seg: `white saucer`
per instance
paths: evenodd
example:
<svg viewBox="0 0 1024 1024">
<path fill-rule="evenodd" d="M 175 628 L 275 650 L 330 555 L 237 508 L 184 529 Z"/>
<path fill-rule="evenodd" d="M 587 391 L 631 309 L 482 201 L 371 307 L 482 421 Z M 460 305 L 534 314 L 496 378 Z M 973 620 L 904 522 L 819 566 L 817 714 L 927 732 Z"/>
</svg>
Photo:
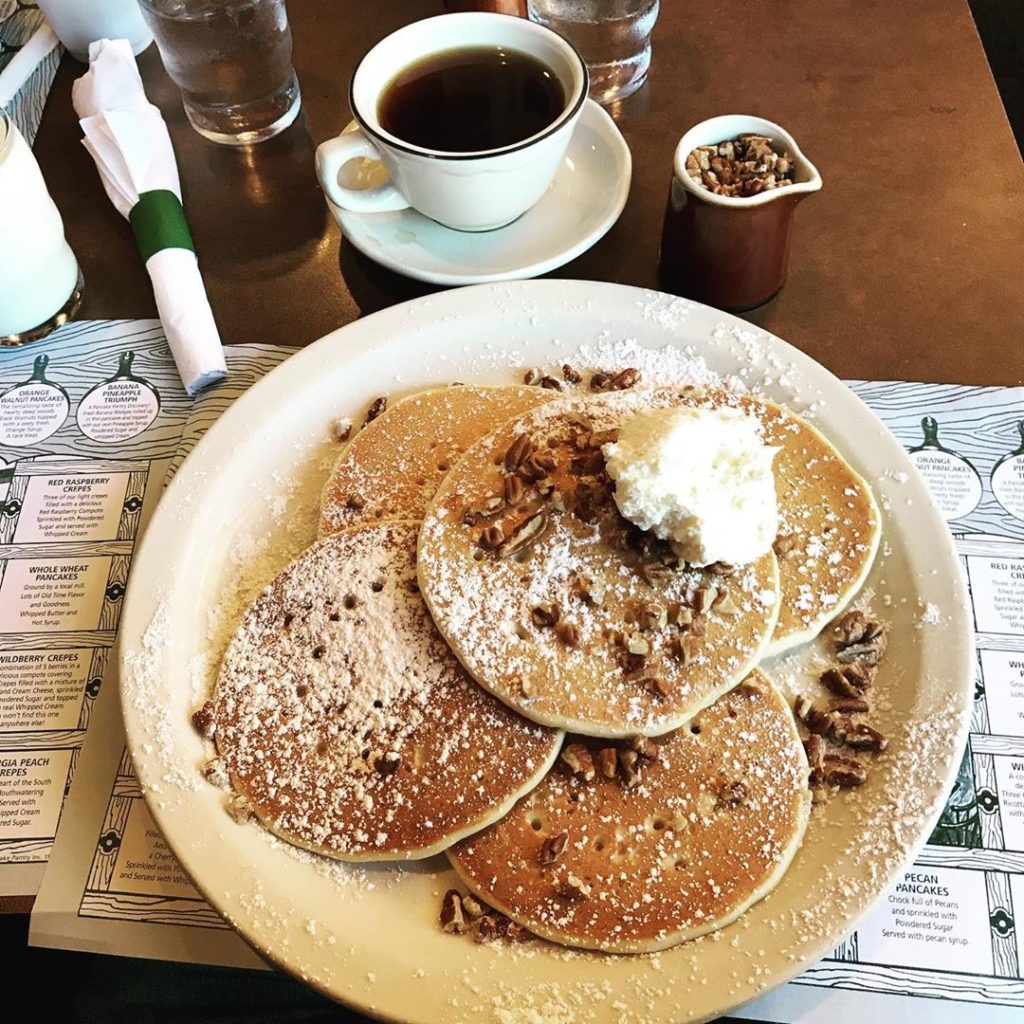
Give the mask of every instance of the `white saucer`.
<svg viewBox="0 0 1024 1024">
<path fill-rule="evenodd" d="M 631 155 L 625 140 L 608 114 L 596 102 L 588 100 L 553 183 L 538 203 L 510 225 L 488 232 L 472 233 L 449 229 L 413 210 L 367 214 L 350 212 L 327 202 L 347 241 L 374 261 L 409 277 L 439 285 L 462 285 L 534 277 L 565 264 L 588 249 L 612 227 L 625 205 L 631 179 Z M 342 184 L 351 188 L 374 187 L 387 179 L 382 167 L 374 161 L 350 161 L 342 175 Z M 357 125 L 353 121 L 344 131 L 353 131 Z"/>
</svg>

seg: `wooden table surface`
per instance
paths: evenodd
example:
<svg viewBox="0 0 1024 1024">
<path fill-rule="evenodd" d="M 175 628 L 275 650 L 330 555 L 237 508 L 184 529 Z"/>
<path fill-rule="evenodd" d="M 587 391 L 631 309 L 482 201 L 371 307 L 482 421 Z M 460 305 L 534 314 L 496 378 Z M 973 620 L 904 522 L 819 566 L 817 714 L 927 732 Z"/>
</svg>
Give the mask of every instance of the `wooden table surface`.
<svg viewBox="0 0 1024 1024">
<path fill-rule="evenodd" d="M 657 287 L 660 230 L 675 143 L 687 126 L 726 111 L 760 114 L 787 126 L 822 173 L 825 188 L 798 209 L 788 285 L 778 297 L 746 317 L 802 348 L 842 377 L 1003 384 L 1021 383 L 1024 366 L 1020 347 L 1024 318 L 1024 172 L 965 0 L 886 4 L 873 0 L 725 0 L 707 5 L 665 1 L 655 30 L 653 66 L 646 87 L 611 111 L 634 152 L 634 177 L 629 201 L 619 222 L 593 249 L 551 275 Z M 441 12 L 440 0 L 293 0 L 290 9 L 304 108 L 298 122 L 283 135 L 247 152 L 217 146 L 192 132 L 154 46 L 139 60 L 150 97 L 165 113 L 178 156 L 185 202 L 215 314 L 225 341 L 304 345 L 359 316 L 435 289 L 379 268 L 343 242 L 317 187 L 313 163 L 314 148 L 349 121 L 345 87 L 358 56 L 385 33 L 409 21 Z M 84 68 L 65 56 L 50 96 L 34 148 L 88 282 L 82 318 L 155 316 L 151 289 L 127 225 L 105 198 L 70 105 L 70 85 Z M 25 912 L 29 900 L 0 900 L 0 910 Z"/>
<path fill-rule="evenodd" d="M 655 28 L 653 66 L 646 87 L 612 111 L 634 154 L 634 177 L 629 201 L 618 224 L 591 250 L 551 275 L 657 287 L 660 233 L 675 144 L 687 126 L 726 111 L 760 114 L 787 127 L 822 173 L 825 187 L 797 210 L 789 281 L 779 297 L 747 317 L 803 349 L 842 377 L 1008 384 L 1022 380 L 1019 340 L 1024 322 L 1024 171 L 965 0 L 886 4 L 870 0 L 736 0 L 694 5 L 667 1 Z M 343 242 L 319 191 L 312 164 L 315 146 L 348 123 L 347 80 L 360 54 L 390 29 L 442 10 L 441 0 L 303 0 L 290 8 L 305 109 L 296 124 L 280 137 L 245 152 L 208 143 L 191 130 L 153 46 L 140 60 L 150 97 L 165 113 L 179 159 L 185 201 L 213 308 L 225 341 L 304 345 L 359 316 L 434 289 L 381 269 Z M 111 318 L 155 315 L 149 284 L 127 225 L 104 196 L 91 160 L 81 146 L 68 93 L 82 66 L 64 58 L 34 147 L 88 282 L 84 317 Z"/>
</svg>

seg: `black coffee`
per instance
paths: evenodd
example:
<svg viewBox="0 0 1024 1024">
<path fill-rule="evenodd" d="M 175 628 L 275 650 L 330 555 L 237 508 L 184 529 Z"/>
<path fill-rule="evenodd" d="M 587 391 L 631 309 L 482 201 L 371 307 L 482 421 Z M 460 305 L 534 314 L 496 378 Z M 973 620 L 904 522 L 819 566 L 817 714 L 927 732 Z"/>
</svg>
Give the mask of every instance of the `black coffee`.
<svg viewBox="0 0 1024 1024">
<path fill-rule="evenodd" d="M 378 105 L 378 119 L 385 130 L 403 141 L 432 150 L 461 153 L 497 149 L 517 143 L 545 129 L 565 110 L 565 96 L 561 83 L 550 69 L 530 55 L 496 46 L 443 50 L 411 65 L 397 74 L 385 88 Z"/>
</svg>

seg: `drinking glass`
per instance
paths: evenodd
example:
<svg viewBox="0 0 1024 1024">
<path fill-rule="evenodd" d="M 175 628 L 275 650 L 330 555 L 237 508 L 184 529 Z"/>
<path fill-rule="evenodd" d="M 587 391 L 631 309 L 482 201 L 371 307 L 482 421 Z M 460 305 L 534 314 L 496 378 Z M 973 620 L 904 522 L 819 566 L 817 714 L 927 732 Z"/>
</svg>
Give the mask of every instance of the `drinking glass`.
<svg viewBox="0 0 1024 1024">
<path fill-rule="evenodd" d="M 590 97 L 605 105 L 630 95 L 642 86 L 647 77 L 651 56 L 651 35 L 659 10 L 659 0 L 528 0 L 528 14 L 531 19 L 561 34 L 579 50 L 590 72 Z"/>
<path fill-rule="evenodd" d="M 195 131 L 214 142 L 231 145 L 258 143 L 281 132 L 295 120 L 301 105 L 299 83 L 292 64 L 292 38 L 284 0 L 140 0 L 142 11 L 153 32 L 168 74 L 181 91 L 185 111 Z"/>
<path fill-rule="evenodd" d="M 81 274 L 75 257 L 65 239 L 62 219 L 49 193 L 37 163 L 23 136 L 0 106 L 0 347 L 13 347 L 41 338 L 70 319 L 80 303 L 82 291 Z"/>
</svg>

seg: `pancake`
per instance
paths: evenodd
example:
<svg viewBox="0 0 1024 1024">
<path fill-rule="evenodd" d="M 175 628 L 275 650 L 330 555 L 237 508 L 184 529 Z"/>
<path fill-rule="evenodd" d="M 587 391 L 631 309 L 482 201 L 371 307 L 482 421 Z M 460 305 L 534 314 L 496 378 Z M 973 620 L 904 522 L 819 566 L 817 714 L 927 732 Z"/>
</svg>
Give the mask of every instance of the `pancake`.
<svg viewBox="0 0 1024 1024">
<path fill-rule="evenodd" d="M 418 593 L 415 575 L 416 521 L 397 521 L 352 529 L 318 542 L 296 559 L 263 591 L 246 613 L 222 663 L 213 708 L 215 741 L 235 789 L 265 826 L 288 842 L 340 860 L 395 860 L 427 857 L 503 816 L 516 800 L 538 783 L 558 753 L 562 734 L 531 724 L 485 693 L 466 675 L 437 632 Z"/>
<path fill-rule="evenodd" d="M 881 534 L 881 517 L 870 487 L 816 428 L 789 410 L 767 400 L 715 390 L 658 391 L 658 402 L 716 407 L 726 405 L 739 408 L 758 419 L 762 425 L 764 443 L 780 448 L 773 462 L 779 513 L 779 536 L 776 541 L 782 599 L 778 622 L 765 655 L 777 655 L 811 640 L 846 608 L 863 584 L 873 564 Z"/>
<path fill-rule="evenodd" d="M 499 387 L 451 386 L 416 393 L 397 403 L 361 429 L 346 446 L 333 469 L 322 494 L 319 533 L 321 537 L 352 526 L 389 519 L 421 518 L 449 466 L 464 449 L 505 421 L 551 399 L 556 392 L 529 386 Z"/>
<path fill-rule="evenodd" d="M 609 779 L 600 769 L 601 741 L 572 742 L 548 776 L 501 821 L 452 847 L 447 853 L 454 870 L 473 893 L 533 933 L 561 944 L 624 953 L 657 951 L 723 927 L 772 890 L 782 878 L 802 840 L 811 805 L 806 758 L 788 705 L 766 676 L 757 671 L 676 733 L 639 744 L 642 753 L 621 747 L 615 776 Z M 622 764 L 622 752 L 635 755 L 630 768 Z"/>
<path fill-rule="evenodd" d="M 778 570 L 772 552 L 739 570 L 680 568 L 667 545 L 638 530 L 618 514 L 599 450 L 605 431 L 652 401 L 652 394 L 620 393 L 555 401 L 507 423 L 468 450 L 445 479 L 426 515 L 419 542 L 419 581 L 440 631 L 474 678 L 502 701 L 538 723 L 592 736 L 656 735 L 674 729 L 743 679 L 760 660 L 774 628 L 778 607 Z M 537 451 L 522 457 L 529 442 Z"/>
</svg>

